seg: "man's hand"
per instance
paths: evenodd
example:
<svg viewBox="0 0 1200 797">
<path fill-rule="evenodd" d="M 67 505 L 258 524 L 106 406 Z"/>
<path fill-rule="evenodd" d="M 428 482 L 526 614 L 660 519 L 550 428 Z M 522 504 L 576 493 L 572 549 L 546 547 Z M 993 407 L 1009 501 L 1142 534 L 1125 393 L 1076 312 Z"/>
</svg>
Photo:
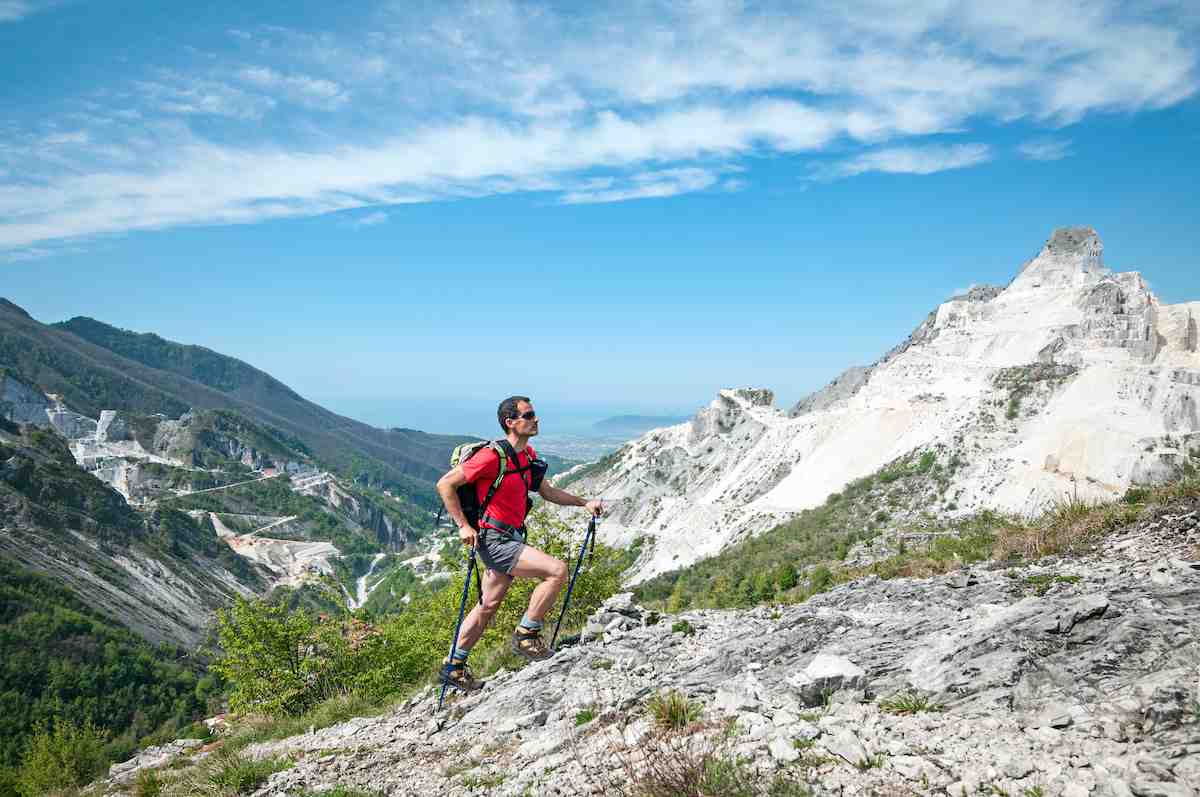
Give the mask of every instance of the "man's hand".
<svg viewBox="0 0 1200 797">
<path fill-rule="evenodd" d="M 459 527 L 459 533 L 460 539 L 464 545 L 473 548 L 477 546 L 477 531 L 468 524 Z"/>
<path fill-rule="evenodd" d="M 593 515 L 598 517 L 603 514 L 603 503 L 599 500 L 586 501 L 585 506 Z"/>
</svg>

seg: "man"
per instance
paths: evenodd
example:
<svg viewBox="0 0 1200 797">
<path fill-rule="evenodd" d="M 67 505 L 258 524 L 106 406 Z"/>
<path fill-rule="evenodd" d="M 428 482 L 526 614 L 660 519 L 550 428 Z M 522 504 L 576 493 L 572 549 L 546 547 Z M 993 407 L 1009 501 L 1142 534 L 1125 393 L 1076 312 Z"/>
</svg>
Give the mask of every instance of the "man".
<svg viewBox="0 0 1200 797">
<path fill-rule="evenodd" d="M 497 418 L 512 451 L 508 453 L 505 474 L 480 519 L 478 530 L 470 525 L 464 513 L 456 491 L 465 484 L 473 484 L 481 506 L 499 472 L 500 454 L 487 446 L 442 476 L 436 487 L 450 515 L 458 526 L 462 544 L 475 547 L 486 570 L 482 578 L 482 599 L 465 618 L 450 657 L 443 663 L 441 682 L 465 691 L 473 691 L 481 687 L 466 665 L 470 650 L 488 627 L 515 577 L 543 579 L 533 591 L 527 611 L 512 635 L 512 651 L 529 660 L 542 660 L 552 655 L 540 636 L 545 616 L 554 603 L 567 578 L 567 564 L 525 543 L 525 518 L 528 506 L 527 491 L 533 486 L 531 465 L 536 459 L 536 451 L 527 443 L 538 434 L 538 418 L 528 396 L 512 396 L 499 403 Z M 536 491 L 547 501 L 561 505 L 585 507 L 597 516 L 604 510 L 599 500 L 588 501 L 542 481 Z"/>
</svg>

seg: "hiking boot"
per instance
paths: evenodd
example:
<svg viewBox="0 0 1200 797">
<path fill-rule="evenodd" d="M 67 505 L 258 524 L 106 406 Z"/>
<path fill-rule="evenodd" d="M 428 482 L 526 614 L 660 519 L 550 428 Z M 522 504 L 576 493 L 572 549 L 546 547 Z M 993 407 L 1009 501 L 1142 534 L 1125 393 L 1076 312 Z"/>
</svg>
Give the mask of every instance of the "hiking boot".
<svg viewBox="0 0 1200 797">
<path fill-rule="evenodd" d="M 453 663 L 445 662 L 440 672 L 440 679 L 441 683 L 466 692 L 473 692 L 482 688 L 483 682 L 475 678 L 466 663 Z"/>
<path fill-rule="evenodd" d="M 538 632 L 530 632 L 519 628 L 513 631 L 511 643 L 512 651 L 530 661 L 544 660 L 552 656 L 553 652 L 544 644 Z"/>
</svg>

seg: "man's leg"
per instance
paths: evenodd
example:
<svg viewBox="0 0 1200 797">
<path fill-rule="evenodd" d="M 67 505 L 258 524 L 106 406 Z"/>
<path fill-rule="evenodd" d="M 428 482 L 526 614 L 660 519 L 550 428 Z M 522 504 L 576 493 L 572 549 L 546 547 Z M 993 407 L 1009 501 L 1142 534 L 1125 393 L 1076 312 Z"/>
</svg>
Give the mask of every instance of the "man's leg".
<svg viewBox="0 0 1200 797">
<path fill-rule="evenodd" d="M 467 661 L 470 650 L 487 628 L 500 605 L 512 581 L 512 577 L 487 569 L 481 580 L 483 593 L 480 602 L 474 606 L 464 621 L 449 658 L 444 662 L 441 673 L 442 682 L 468 692 L 474 691 L 482 687 L 482 682 L 476 680 L 467 667 Z"/>
<path fill-rule="evenodd" d="M 537 549 L 527 546 L 522 551 L 512 573 L 514 577 L 543 579 L 533 592 L 528 608 L 513 636 L 513 651 L 530 659 L 546 659 L 551 653 L 541 641 L 540 634 L 545 616 L 553 605 L 567 578 L 567 564 Z"/>
<path fill-rule="evenodd" d="M 486 569 L 482 578 L 482 599 L 471 610 L 464 619 L 455 649 L 469 651 L 487 629 L 500 606 L 514 578 L 490 569 Z"/>
</svg>

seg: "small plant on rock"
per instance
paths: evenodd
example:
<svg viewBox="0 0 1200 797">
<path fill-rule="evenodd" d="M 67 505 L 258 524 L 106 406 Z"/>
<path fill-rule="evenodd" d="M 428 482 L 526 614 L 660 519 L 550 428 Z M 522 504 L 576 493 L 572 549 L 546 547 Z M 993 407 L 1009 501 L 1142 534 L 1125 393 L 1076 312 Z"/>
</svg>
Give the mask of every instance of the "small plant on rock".
<svg viewBox="0 0 1200 797">
<path fill-rule="evenodd" d="M 1031 587 L 1034 593 L 1039 596 L 1045 595 L 1053 585 L 1061 583 L 1070 584 L 1077 583 L 1081 578 L 1077 575 L 1062 575 L 1040 574 L 1028 576 L 1025 580 L 1027 584 Z"/>
<path fill-rule="evenodd" d="M 596 712 L 591 707 L 585 708 L 576 713 L 575 718 L 575 725 L 580 726 L 592 721 L 596 716 Z"/>
<path fill-rule="evenodd" d="M 504 775 L 500 773 L 482 773 L 475 775 L 467 775 L 462 778 L 463 786 L 469 789 L 474 789 L 478 788 L 489 789 L 494 788 L 502 784 L 505 779 Z"/>
<path fill-rule="evenodd" d="M 895 714 L 906 715 L 924 712 L 934 712 L 939 711 L 940 707 L 930 701 L 928 697 L 912 691 L 905 691 L 881 700 L 877 704 L 881 711 Z"/>
<path fill-rule="evenodd" d="M 682 730 L 698 719 L 702 712 L 702 705 L 688 700 L 686 696 L 676 690 L 670 690 L 665 693 L 661 692 L 652 696 L 647 703 L 647 708 L 653 718 L 656 725 L 663 730 Z"/>
<path fill-rule="evenodd" d="M 695 628 L 685 619 L 681 619 L 672 624 L 671 629 L 672 633 L 680 633 L 687 637 L 695 634 Z"/>
<path fill-rule="evenodd" d="M 878 754 L 873 756 L 869 756 L 859 761 L 856 766 L 859 771 L 865 771 L 882 767 L 884 762 L 884 754 Z"/>
</svg>

